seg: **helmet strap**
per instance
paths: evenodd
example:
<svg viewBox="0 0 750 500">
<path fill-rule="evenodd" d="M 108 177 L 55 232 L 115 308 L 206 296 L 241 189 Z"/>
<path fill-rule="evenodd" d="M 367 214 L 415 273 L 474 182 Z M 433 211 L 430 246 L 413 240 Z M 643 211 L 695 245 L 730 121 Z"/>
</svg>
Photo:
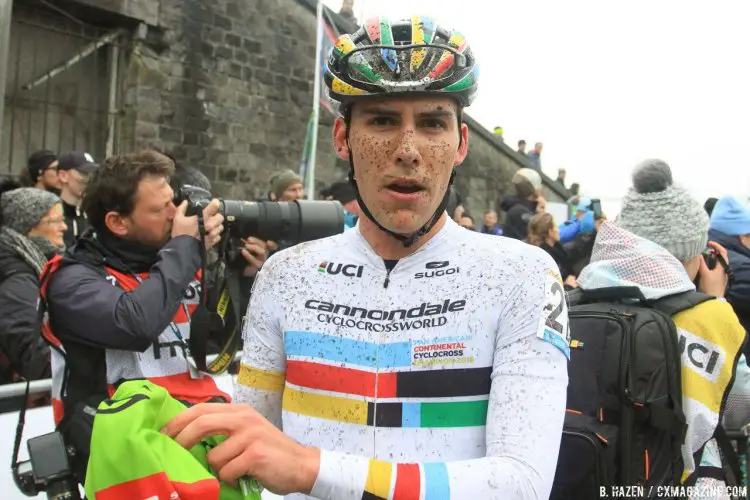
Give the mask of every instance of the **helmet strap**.
<svg viewBox="0 0 750 500">
<path fill-rule="evenodd" d="M 381 230 L 402 243 L 405 248 L 409 248 L 423 236 L 429 232 L 439 220 L 448 205 L 450 197 L 450 188 L 453 182 L 455 175 L 455 168 L 453 168 L 451 174 L 447 189 L 441 202 L 435 213 L 432 216 L 420 229 L 408 236 L 394 232 L 386 228 L 379 223 L 366 206 L 361 196 L 354 174 L 354 169 L 353 156 L 351 152 L 351 148 L 347 136 L 347 145 L 349 148 L 349 167 L 348 178 L 351 185 L 353 186 L 359 206 L 363 214 L 370 220 Z"/>
</svg>

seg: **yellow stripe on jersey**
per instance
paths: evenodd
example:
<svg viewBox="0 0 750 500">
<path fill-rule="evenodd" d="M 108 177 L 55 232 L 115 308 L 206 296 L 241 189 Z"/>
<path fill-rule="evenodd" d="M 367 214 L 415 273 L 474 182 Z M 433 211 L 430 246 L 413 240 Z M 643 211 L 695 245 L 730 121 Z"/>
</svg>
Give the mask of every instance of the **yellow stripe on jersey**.
<svg viewBox="0 0 750 500">
<path fill-rule="evenodd" d="M 277 392 L 282 392 L 285 382 L 285 374 L 282 372 L 277 372 L 269 371 L 243 364 L 241 364 L 238 376 L 238 383 L 244 386 L 256 389 Z"/>
<path fill-rule="evenodd" d="M 370 458 L 368 474 L 365 486 L 365 491 L 370 493 L 380 498 L 389 498 L 393 465 L 391 463 Z"/>
<path fill-rule="evenodd" d="M 367 402 L 318 394 L 304 392 L 287 387 L 284 393 L 282 406 L 284 410 L 302 415 L 348 423 L 367 425 Z"/>
</svg>

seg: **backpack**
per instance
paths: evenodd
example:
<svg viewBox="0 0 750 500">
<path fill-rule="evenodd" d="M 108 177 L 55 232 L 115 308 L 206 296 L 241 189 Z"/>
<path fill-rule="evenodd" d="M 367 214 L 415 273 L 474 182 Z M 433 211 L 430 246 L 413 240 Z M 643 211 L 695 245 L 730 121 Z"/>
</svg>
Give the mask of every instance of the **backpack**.
<svg viewBox="0 0 750 500">
<path fill-rule="evenodd" d="M 584 500 L 601 498 L 600 490 L 612 494 L 611 486 L 641 486 L 646 493 L 651 486 L 679 485 L 683 469 L 681 450 L 687 428 L 682 408 L 681 365 L 676 328 L 671 316 L 715 297 L 695 292 L 687 292 L 652 301 L 647 301 L 637 287 L 616 287 L 585 291 L 579 288 L 568 292 L 570 340 L 569 383 L 567 393 L 567 406 L 557 470 L 550 500 Z"/>
</svg>

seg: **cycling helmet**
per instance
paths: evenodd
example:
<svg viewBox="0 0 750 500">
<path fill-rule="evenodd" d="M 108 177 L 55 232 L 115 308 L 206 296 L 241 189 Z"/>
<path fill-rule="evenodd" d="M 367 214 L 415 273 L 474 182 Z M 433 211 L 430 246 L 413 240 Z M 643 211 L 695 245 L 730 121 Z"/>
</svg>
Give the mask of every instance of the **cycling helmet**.
<svg viewBox="0 0 750 500">
<path fill-rule="evenodd" d="M 393 22 L 381 17 L 372 18 L 353 34 L 342 34 L 331 51 L 323 72 L 330 99 L 343 105 L 368 96 L 374 97 L 403 92 L 415 92 L 427 94 L 446 94 L 457 99 L 462 107 L 469 106 L 475 97 L 478 79 L 478 67 L 464 36 L 457 32 L 439 26 L 428 17 L 414 16 L 409 19 Z"/>
<path fill-rule="evenodd" d="M 392 22 L 382 17 L 372 18 L 353 34 L 345 34 L 340 36 L 331 50 L 323 71 L 329 99 L 339 104 L 339 110 L 345 117 L 350 104 L 360 100 L 409 93 L 450 97 L 456 100 L 460 109 L 471 104 L 476 94 L 478 82 L 478 67 L 464 36 L 457 32 L 441 27 L 428 17 L 414 16 L 409 19 Z M 403 243 L 408 248 L 432 228 L 445 210 L 449 200 L 450 189 L 455 175 L 455 168 L 451 175 L 448 188 L 437 211 L 418 231 L 408 236 L 391 231 L 382 226 L 373 216 L 362 200 L 354 175 L 353 155 L 349 155 L 349 179 L 354 188 L 362 213 L 380 229 Z"/>
</svg>

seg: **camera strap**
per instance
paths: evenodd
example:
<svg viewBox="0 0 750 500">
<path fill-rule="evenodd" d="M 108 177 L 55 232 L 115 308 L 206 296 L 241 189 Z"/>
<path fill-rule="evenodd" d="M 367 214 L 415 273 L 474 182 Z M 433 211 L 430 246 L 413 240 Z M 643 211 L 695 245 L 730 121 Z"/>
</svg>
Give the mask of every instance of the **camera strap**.
<svg viewBox="0 0 750 500">
<path fill-rule="evenodd" d="M 11 467 L 15 479 L 16 479 L 19 466 L 20 463 L 18 458 L 25 424 L 25 417 L 28 404 L 28 400 L 30 392 L 30 380 L 27 380 L 25 393 L 22 406 L 19 415 L 14 444 Z"/>
<path fill-rule="evenodd" d="M 239 277 L 228 265 L 221 280 L 221 259 L 216 264 L 216 280 L 212 287 L 216 293 L 210 293 L 205 283 L 208 272 L 206 247 L 202 245 L 201 250 L 201 300 L 191 317 L 189 346 L 193 360 L 200 371 L 214 375 L 218 375 L 226 371 L 233 361 L 235 355 L 240 348 L 241 340 L 240 326 L 241 311 L 239 311 L 241 301 Z M 211 363 L 207 364 L 207 352 L 209 340 L 215 340 L 220 346 L 217 358 Z M 205 241 L 205 229 L 202 211 L 197 214 L 201 241 Z M 220 244 L 226 245 L 228 241 L 223 239 Z M 220 249 L 219 255 L 223 255 L 223 249 Z"/>
<path fill-rule="evenodd" d="M 226 267 L 223 281 L 218 277 L 206 303 L 201 303 L 196 309 L 191 319 L 190 349 L 197 368 L 202 371 L 214 375 L 220 374 L 228 369 L 241 345 L 241 313 L 240 309 L 241 299 L 239 277 L 233 269 Z M 209 340 L 216 342 L 220 346 L 217 358 L 208 365 L 206 359 Z"/>
</svg>

